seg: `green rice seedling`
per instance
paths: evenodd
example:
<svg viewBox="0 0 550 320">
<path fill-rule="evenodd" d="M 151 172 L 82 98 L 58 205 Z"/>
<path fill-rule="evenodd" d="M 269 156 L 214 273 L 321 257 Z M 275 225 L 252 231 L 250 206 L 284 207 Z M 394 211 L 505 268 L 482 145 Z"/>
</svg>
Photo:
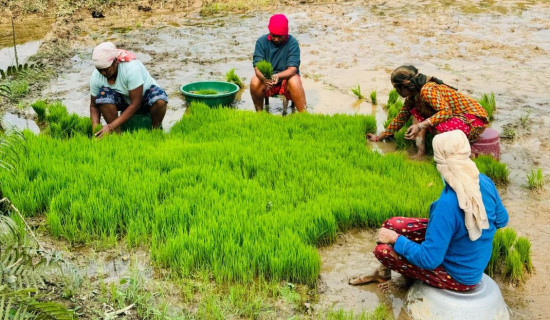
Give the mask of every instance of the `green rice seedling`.
<svg viewBox="0 0 550 320">
<path fill-rule="evenodd" d="M 280 118 L 269 114 L 211 108 L 202 104 L 192 103 L 187 114 L 166 133 L 159 131 L 139 131 L 108 136 L 98 141 L 76 133 L 61 139 L 25 133 L 28 153 L 19 155 L 21 168 L 14 177 L 0 171 L 3 191 L 27 217 L 45 213 L 49 232 L 74 244 L 94 244 L 98 246 L 112 246 L 119 238 L 131 247 L 147 245 L 156 265 L 168 268 L 180 275 L 190 276 L 204 269 L 216 283 L 250 284 L 258 279 L 313 285 L 318 281 L 321 263 L 316 246 L 331 244 L 339 232 L 355 227 L 375 227 L 398 211 L 405 216 L 426 215 L 428 206 L 440 195 L 441 180 L 433 164 L 408 161 L 402 154 L 382 155 L 365 148 L 364 133 L 376 131 L 376 119 L 370 116 L 300 114 L 295 117 Z M 50 130 L 63 132 L 63 123 L 73 121 L 73 116 L 50 106 L 48 115 L 58 120 L 50 124 Z M 418 185 L 431 185 L 436 187 L 418 190 Z M 234 291 L 235 301 L 239 300 L 240 292 Z"/>
<path fill-rule="evenodd" d="M 371 102 L 376 105 L 377 103 L 377 95 L 376 90 L 372 90 L 374 91 L 371 91 L 370 96 Z"/>
<path fill-rule="evenodd" d="M 493 115 L 496 108 L 496 104 L 495 100 L 494 93 L 491 92 L 490 94 L 483 94 L 479 102 L 483 108 L 487 111 L 489 121 L 493 121 L 494 117 Z"/>
<path fill-rule="evenodd" d="M 507 168 L 506 164 L 500 162 L 493 157 L 489 155 L 480 155 L 473 160 L 480 172 L 486 175 L 490 178 L 497 184 L 507 184 L 509 172 Z"/>
<path fill-rule="evenodd" d="M 535 169 L 531 169 L 530 173 L 527 174 L 528 185 L 526 186 L 530 189 L 536 190 L 540 190 L 543 189 L 544 185 L 544 176 L 541 168 L 538 168 L 535 172 Z"/>
<path fill-rule="evenodd" d="M 389 93 L 389 95 L 387 105 L 389 106 L 394 104 L 401 99 L 399 95 L 395 89 L 392 89 Z"/>
<path fill-rule="evenodd" d="M 526 271 L 529 273 L 533 272 L 534 269 L 532 264 L 531 257 L 531 244 L 529 240 L 525 237 L 519 237 L 516 241 L 514 245 L 515 250 L 518 252 L 521 261 Z"/>
<path fill-rule="evenodd" d="M 261 60 L 263 61 L 259 61 L 256 65 L 256 67 L 262 74 L 266 79 L 271 79 L 273 74 L 273 68 L 270 62 L 269 62 L 265 60 Z"/>
<path fill-rule="evenodd" d="M 501 255 L 502 249 L 501 247 L 502 245 L 500 228 L 495 234 L 493 239 L 492 246 L 492 252 L 491 257 L 485 270 L 485 273 L 492 277 L 497 273 L 501 273 L 502 267 L 502 259 Z"/>
<path fill-rule="evenodd" d="M 514 128 L 508 125 L 503 127 L 503 132 L 501 136 L 502 139 L 512 139 L 512 140 L 516 138 L 516 132 Z"/>
<path fill-rule="evenodd" d="M 523 268 L 523 264 L 520 255 L 516 250 L 512 249 L 506 257 L 505 260 L 504 278 L 512 282 L 517 283 L 523 281 L 524 277 Z"/>
<path fill-rule="evenodd" d="M 218 91 L 213 89 L 201 89 L 199 90 L 191 91 L 189 92 L 195 94 L 200 95 L 214 95 L 218 94 Z"/>
<path fill-rule="evenodd" d="M 503 228 L 499 230 L 501 234 L 498 240 L 502 242 L 500 246 L 501 250 L 501 255 L 505 260 L 509 253 L 512 249 L 512 247 L 515 242 L 517 238 L 517 234 L 514 229 L 510 228 Z"/>
<path fill-rule="evenodd" d="M 364 97 L 361 92 L 360 86 L 359 84 L 355 84 L 357 85 L 353 88 L 351 90 L 358 99 L 364 99 Z"/>
<path fill-rule="evenodd" d="M 34 102 L 31 106 L 36 113 L 37 114 L 38 122 L 43 123 L 46 119 L 46 112 L 47 104 L 46 102 L 42 100 L 37 100 L 39 101 Z"/>
<path fill-rule="evenodd" d="M 239 86 L 240 88 L 244 88 L 244 84 L 242 82 L 240 78 L 235 72 L 235 68 L 233 68 L 227 72 L 226 75 L 226 81 L 229 82 L 233 83 Z"/>
<path fill-rule="evenodd" d="M 94 135 L 102 129 L 102 125 L 100 124 L 98 124 L 93 128 L 92 133 Z"/>
<path fill-rule="evenodd" d="M 15 80 L 11 81 L 7 84 L 9 86 L 10 90 L 10 98 L 12 101 L 16 101 L 27 94 L 29 90 L 29 84 L 27 80 L 23 79 L 19 80 Z"/>
<path fill-rule="evenodd" d="M 527 128 L 528 126 L 528 125 L 532 111 L 533 110 L 527 109 L 523 109 L 521 112 L 520 119 L 520 123 L 523 128 Z"/>
</svg>

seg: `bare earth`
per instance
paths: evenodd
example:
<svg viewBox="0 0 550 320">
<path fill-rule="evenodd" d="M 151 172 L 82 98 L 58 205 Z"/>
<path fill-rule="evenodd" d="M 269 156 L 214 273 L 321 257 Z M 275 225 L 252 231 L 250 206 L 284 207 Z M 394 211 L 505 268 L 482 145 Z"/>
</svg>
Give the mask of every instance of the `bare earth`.
<svg viewBox="0 0 550 320">
<path fill-rule="evenodd" d="M 327 4 L 296 4 L 291 7 L 283 6 L 269 11 L 202 18 L 194 11 L 157 14 L 133 11 L 122 18 L 122 12 L 109 11 L 104 19 L 92 19 L 88 13 L 77 14 L 69 26 L 58 22 L 47 36 L 43 47 L 50 45 L 52 39 L 69 39 L 72 58 L 58 62 L 62 72 L 40 95 L 45 98 L 61 99 L 72 112 L 87 116 L 89 99 L 88 82 L 93 68 L 90 57 L 93 46 L 107 39 L 137 54 L 160 84 L 171 96 L 165 129 L 182 117 L 185 107 L 178 88 L 185 83 L 201 80 L 221 80 L 229 69 L 234 68 L 239 76 L 249 79 L 252 74 L 251 58 L 256 38 L 267 32 L 267 20 L 272 13 L 284 12 L 290 19 L 290 32 L 300 41 L 302 57 L 301 72 L 304 79 L 309 112 L 322 113 L 375 114 L 380 124 L 386 117 L 380 106 L 372 106 L 370 102 L 357 102 L 350 89 L 359 83 L 365 96 L 376 89 L 379 102 L 385 102 L 390 89 L 389 74 L 396 66 L 413 63 L 423 73 L 435 76 L 477 98 L 484 93 L 494 92 L 498 108 L 493 125 L 504 136 L 505 128 L 512 128 L 516 135 L 515 139 L 501 139 L 501 160 L 509 167 L 511 184 L 500 191 L 510 215 L 510 226 L 531 240 L 536 273 L 530 276 L 524 285 L 517 287 L 501 284 L 502 291 L 515 319 L 550 319 L 550 256 L 546 252 L 546 244 L 550 243 L 550 200 L 548 188 L 542 191 L 531 191 L 525 188 L 528 173 L 533 168 L 541 168 L 544 173 L 550 172 L 550 103 L 548 97 L 548 75 L 550 71 L 550 3 L 546 1 L 484 1 L 477 3 L 462 1 L 421 1 L 414 3 L 398 1 L 355 1 Z M 380 300 L 391 304 L 398 316 L 403 296 L 385 296 L 373 286 L 359 288 L 346 286 L 348 276 L 371 271 L 376 265 L 371 254 L 373 243 L 370 231 L 345 234 L 333 247 L 320 249 L 323 261 L 319 307 L 340 307 L 350 310 L 372 310 Z M 254 110 L 249 94 L 244 91 L 238 109 Z M 372 147 L 391 150 L 392 146 L 379 144 Z M 281 113 L 280 105 L 275 102 L 272 112 Z"/>
</svg>

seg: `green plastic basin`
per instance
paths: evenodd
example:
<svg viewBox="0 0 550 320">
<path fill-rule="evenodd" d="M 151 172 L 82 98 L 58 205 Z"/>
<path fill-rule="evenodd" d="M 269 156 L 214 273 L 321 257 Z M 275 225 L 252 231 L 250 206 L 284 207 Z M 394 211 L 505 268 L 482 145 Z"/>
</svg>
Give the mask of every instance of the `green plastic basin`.
<svg viewBox="0 0 550 320">
<path fill-rule="evenodd" d="M 182 86 L 181 90 L 185 98 L 187 105 L 194 101 L 204 103 L 210 107 L 227 106 L 231 105 L 235 98 L 236 94 L 239 90 L 238 86 L 232 83 L 219 81 L 201 81 L 187 84 Z M 217 94 L 199 94 L 192 91 L 199 91 L 200 90 L 213 90 L 217 91 Z"/>
</svg>

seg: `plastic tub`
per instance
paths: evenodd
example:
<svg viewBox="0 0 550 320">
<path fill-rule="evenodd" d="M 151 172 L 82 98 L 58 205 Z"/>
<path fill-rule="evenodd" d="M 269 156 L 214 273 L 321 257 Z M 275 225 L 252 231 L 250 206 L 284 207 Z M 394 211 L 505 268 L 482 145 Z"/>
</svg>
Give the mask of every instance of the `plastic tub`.
<svg viewBox="0 0 550 320">
<path fill-rule="evenodd" d="M 238 86 L 232 83 L 219 81 L 203 81 L 199 82 L 195 82 L 184 85 L 180 88 L 185 98 L 187 105 L 194 101 L 204 103 L 210 107 L 227 106 L 231 105 L 235 99 L 236 94 L 239 90 Z M 217 94 L 206 94 L 206 95 L 194 93 L 193 91 L 198 91 L 201 90 L 214 90 L 218 92 Z"/>
<path fill-rule="evenodd" d="M 483 274 L 481 281 L 473 291 L 461 293 L 449 290 L 438 289 L 418 281 L 409 289 L 406 300 L 406 311 L 409 317 L 414 320 L 421 320 L 425 319 L 436 320 L 508 320 L 510 316 L 509 312 L 498 286 L 488 275 Z"/>
</svg>

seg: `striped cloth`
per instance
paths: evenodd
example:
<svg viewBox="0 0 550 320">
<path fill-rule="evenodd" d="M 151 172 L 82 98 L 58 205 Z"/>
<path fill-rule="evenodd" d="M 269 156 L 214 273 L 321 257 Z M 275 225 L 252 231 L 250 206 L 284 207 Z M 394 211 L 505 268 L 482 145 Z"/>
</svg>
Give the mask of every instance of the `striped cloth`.
<svg viewBox="0 0 550 320">
<path fill-rule="evenodd" d="M 445 85 L 432 82 L 427 82 L 421 89 L 420 94 L 406 98 L 403 107 L 397 115 L 391 122 L 383 133 L 383 137 L 392 135 L 400 129 L 410 117 L 412 113 L 416 113 L 420 118 L 429 119 L 432 127 L 436 127 L 440 124 L 448 121 L 453 118 L 460 120 L 471 128 L 467 133 L 469 141 L 475 141 L 483 131 L 488 123 L 488 115 L 485 109 L 476 100 Z M 479 125 L 477 119 L 481 120 L 482 126 Z M 410 112 L 414 109 L 416 111 Z"/>
</svg>

